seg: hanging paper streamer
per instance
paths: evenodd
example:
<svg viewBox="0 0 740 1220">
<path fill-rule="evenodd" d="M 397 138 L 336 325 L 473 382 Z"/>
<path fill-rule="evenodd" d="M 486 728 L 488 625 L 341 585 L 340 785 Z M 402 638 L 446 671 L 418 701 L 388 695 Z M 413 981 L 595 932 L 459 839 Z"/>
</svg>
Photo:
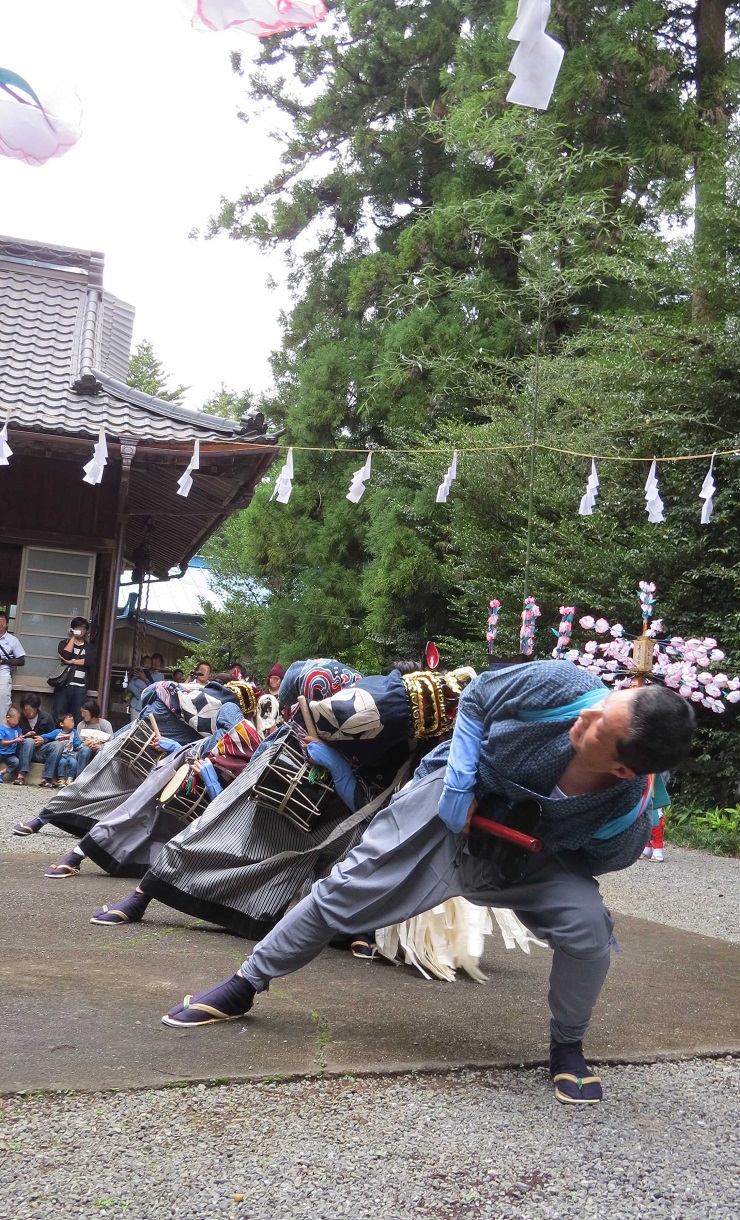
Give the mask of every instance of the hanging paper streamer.
<svg viewBox="0 0 740 1220">
<path fill-rule="evenodd" d="M 76 96 L 50 96 L 43 103 L 29 84 L 14 72 L 0 68 L 0 154 L 9 158 L 20 160 L 31 166 L 41 166 L 51 159 L 65 154 L 80 139 L 80 105 Z"/>
<path fill-rule="evenodd" d="M 286 504 L 289 500 L 292 492 L 293 470 L 293 449 L 290 447 L 285 464 L 281 469 L 270 497 L 270 501 L 275 500 L 280 503 Z"/>
<path fill-rule="evenodd" d="M 522 626 L 520 630 L 520 651 L 522 655 L 529 656 L 533 655 L 534 647 L 534 637 L 536 630 L 536 620 L 540 615 L 540 610 L 534 597 L 527 597 L 524 604 L 524 608 L 521 614 Z"/>
<path fill-rule="evenodd" d="M 457 478 L 457 460 L 458 454 L 456 449 L 453 453 L 453 458 L 442 483 L 438 487 L 436 498 L 436 503 L 446 503 L 448 498 L 452 482 Z"/>
<path fill-rule="evenodd" d="M 493 647 L 496 637 L 499 617 L 501 609 L 501 603 L 496 599 L 492 599 L 489 603 L 490 613 L 488 617 L 487 624 L 486 639 L 488 643 L 488 651 L 490 657 L 493 653 Z"/>
<path fill-rule="evenodd" d="M 717 488 L 713 476 L 713 465 L 716 454 L 712 456 L 709 469 L 702 485 L 699 495 L 704 502 L 701 513 L 701 524 L 709 524 L 713 513 L 713 498 L 716 493 Z"/>
<path fill-rule="evenodd" d="M 191 14 L 191 26 L 202 31 L 219 31 L 234 29 L 261 37 L 269 37 L 296 28 L 307 28 L 315 25 L 327 15 L 327 9 L 322 0 L 313 3 L 308 0 L 201 0 L 193 7 L 192 3 L 188 6 Z"/>
<path fill-rule="evenodd" d="M 93 454 L 89 462 L 83 467 L 84 471 L 83 481 L 91 485 L 98 485 L 102 480 L 104 469 L 107 463 L 108 452 L 104 429 L 100 429 L 98 442 L 94 446 Z"/>
<path fill-rule="evenodd" d="M 507 100 L 514 104 L 547 110 L 564 55 L 564 47 L 545 33 L 551 7 L 549 0 L 519 0 L 516 22 L 508 34 L 509 39 L 520 42 L 508 69 L 516 77 L 507 94 Z"/>
<path fill-rule="evenodd" d="M 591 472 L 588 478 L 587 483 L 586 491 L 581 499 L 578 511 L 580 515 L 592 515 L 599 487 L 599 480 L 594 460 L 592 458 Z"/>
<path fill-rule="evenodd" d="M 194 445 L 193 454 L 186 469 L 180 477 L 178 481 L 178 487 L 177 494 L 184 497 L 188 496 L 193 485 L 192 472 L 199 470 L 199 440 L 195 440 Z"/>
<path fill-rule="evenodd" d="M 371 455 L 370 452 L 364 465 L 354 472 L 349 490 L 346 498 L 356 505 L 362 497 L 366 489 L 366 483 L 371 477 Z"/>
<path fill-rule="evenodd" d="M 561 606 L 560 611 L 561 619 L 558 632 L 553 628 L 553 633 L 558 635 L 557 646 L 553 649 L 552 656 L 556 659 L 563 659 L 570 644 L 572 632 L 575 607 L 571 606 Z"/>
<path fill-rule="evenodd" d="M 645 499 L 649 523 L 659 523 L 664 522 L 664 506 L 659 493 L 657 477 L 657 464 L 654 458 L 645 486 Z"/>
<path fill-rule="evenodd" d="M 9 458 L 13 456 L 13 452 L 8 443 L 8 424 L 7 420 L 0 432 L 0 466 L 9 466 Z"/>
</svg>

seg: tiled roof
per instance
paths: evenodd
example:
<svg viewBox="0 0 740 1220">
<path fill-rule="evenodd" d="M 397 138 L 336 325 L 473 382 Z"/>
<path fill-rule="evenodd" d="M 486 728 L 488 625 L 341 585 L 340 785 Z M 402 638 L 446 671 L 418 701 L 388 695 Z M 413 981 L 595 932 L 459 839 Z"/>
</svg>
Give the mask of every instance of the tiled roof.
<svg viewBox="0 0 740 1220">
<path fill-rule="evenodd" d="M 193 439 L 220 441 L 266 440 L 263 434 L 249 432 L 240 422 L 193 411 L 137 391 L 125 385 L 135 310 L 102 289 L 103 256 L 98 253 L 0 237 L 0 420 L 7 415 L 12 428 L 95 437 L 102 426 L 111 439 L 131 434 L 146 442 L 187 442 Z M 95 378 L 97 393 L 78 393 L 72 387 L 84 373 Z"/>
</svg>

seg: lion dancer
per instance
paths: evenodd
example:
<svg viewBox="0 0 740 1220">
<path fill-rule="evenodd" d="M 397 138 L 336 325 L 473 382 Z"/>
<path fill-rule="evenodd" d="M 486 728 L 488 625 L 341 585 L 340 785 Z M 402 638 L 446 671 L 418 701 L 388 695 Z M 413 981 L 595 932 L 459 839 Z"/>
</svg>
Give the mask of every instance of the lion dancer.
<svg viewBox="0 0 740 1220">
<path fill-rule="evenodd" d="M 651 774 L 674 767 L 688 753 L 696 724 L 692 708 L 679 694 L 656 685 L 608 692 L 598 677 L 563 661 L 546 661 L 480 674 L 462 692 L 453 737 L 426 756 L 412 783 L 376 815 L 361 841 L 257 945 L 236 974 L 173 1007 L 162 1022 L 177 1028 L 237 1019 L 251 1010 L 255 997 L 273 981 L 308 964 L 335 936 L 401 922 L 457 896 L 478 905 L 511 908 L 525 926 L 554 949 L 550 983 L 550 1069 L 557 1099 L 566 1104 L 592 1104 L 601 1100 L 601 1084 L 584 1059 L 582 1042 L 609 968 L 614 922 L 602 902 L 595 876 L 628 867 L 639 859 L 649 835 Z M 521 801 L 540 806 L 535 833 L 544 849 L 523 859 L 516 876 L 483 854 L 473 854 L 469 831 L 478 802 L 485 802 L 501 823 Z"/>
</svg>

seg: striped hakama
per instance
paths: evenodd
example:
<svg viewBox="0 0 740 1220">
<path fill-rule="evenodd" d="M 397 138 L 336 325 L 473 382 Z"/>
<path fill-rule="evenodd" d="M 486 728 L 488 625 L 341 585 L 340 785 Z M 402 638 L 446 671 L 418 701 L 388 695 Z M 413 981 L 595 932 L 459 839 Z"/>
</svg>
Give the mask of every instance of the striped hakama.
<svg viewBox="0 0 740 1220">
<path fill-rule="evenodd" d="M 340 798 L 333 797 L 322 806 L 322 815 L 314 829 L 307 833 L 283 816 L 258 805 L 252 789 L 280 743 L 273 749 L 263 747 L 239 777 L 210 804 L 205 812 L 164 846 L 158 858 L 140 884 L 144 893 L 176 909 L 220 925 L 241 936 L 252 939 L 260 938 L 275 925 L 292 901 L 308 893 L 314 881 L 322 877 L 358 843 L 377 807 L 376 801 L 351 814 Z"/>
</svg>

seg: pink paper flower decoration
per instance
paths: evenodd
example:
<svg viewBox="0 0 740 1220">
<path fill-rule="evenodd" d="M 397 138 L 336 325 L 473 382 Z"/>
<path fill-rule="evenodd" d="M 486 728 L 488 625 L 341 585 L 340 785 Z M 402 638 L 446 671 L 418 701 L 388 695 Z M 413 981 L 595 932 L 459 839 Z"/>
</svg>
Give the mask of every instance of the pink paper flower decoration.
<svg viewBox="0 0 740 1220">
<path fill-rule="evenodd" d="M 326 16 L 328 10 L 322 0 L 225 0 L 198 0 L 192 11 L 191 24 L 196 30 L 221 31 L 232 28 L 261 37 L 269 37 L 297 28 L 306 28 L 314 26 Z"/>
<path fill-rule="evenodd" d="M 41 166 L 51 159 L 63 155 L 77 143 L 81 133 L 79 125 L 81 108 L 75 95 L 51 95 L 42 102 L 27 82 L 12 72 L 0 68 L 0 155 L 19 160 L 30 166 Z"/>
<path fill-rule="evenodd" d="M 579 625 L 584 629 L 588 630 L 593 629 L 595 621 L 592 616 L 584 616 L 579 619 Z"/>
</svg>

